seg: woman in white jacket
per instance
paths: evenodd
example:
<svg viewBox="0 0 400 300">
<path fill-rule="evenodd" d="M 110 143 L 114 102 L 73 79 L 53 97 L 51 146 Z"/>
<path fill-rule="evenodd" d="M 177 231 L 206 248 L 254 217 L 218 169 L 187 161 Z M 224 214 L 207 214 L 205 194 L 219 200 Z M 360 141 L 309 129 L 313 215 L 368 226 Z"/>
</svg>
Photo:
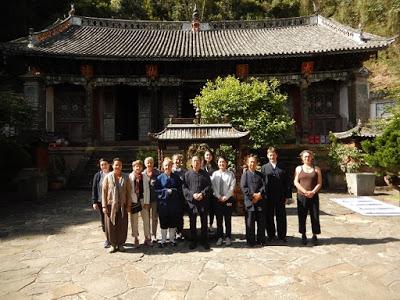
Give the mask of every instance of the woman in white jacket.
<svg viewBox="0 0 400 300">
<path fill-rule="evenodd" d="M 235 176 L 232 172 L 227 169 L 227 160 L 223 157 L 218 157 L 218 168 L 220 169 L 212 173 L 211 179 L 213 190 L 214 195 L 216 199 L 215 208 L 217 223 L 217 238 L 218 236 L 217 246 L 221 246 L 223 242 L 223 220 L 225 220 L 225 245 L 231 245 L 231 219 L 233 208 L 234 199 L 233 196 L 234 191 L 236 182 Z"/>
</svg>

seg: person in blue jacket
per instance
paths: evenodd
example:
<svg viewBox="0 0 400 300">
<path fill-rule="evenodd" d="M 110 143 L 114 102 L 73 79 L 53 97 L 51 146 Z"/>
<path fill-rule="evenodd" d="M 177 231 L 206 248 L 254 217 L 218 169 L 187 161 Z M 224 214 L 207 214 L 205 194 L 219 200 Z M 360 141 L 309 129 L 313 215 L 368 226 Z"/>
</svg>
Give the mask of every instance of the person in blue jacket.
<svg viewBox="0 0 400 300">
<path fill-rule="evenodd" d="M 102 183 L 105 176 L 108 172 L 109 172 L 110 168 L 109 162 L 105 159 L 100 157 L 99 162 L 100 169 L 94 176 L 92 182 L 92 204 L 93 210 L 100 212 L 99 213 L 99 217 L 101 222 L 102 230 L 105 234 L 105 227 L 104 214 L 102 210 Z M 106 239 L 104 242 L 104 248 L 106 248 L 110 247 L 110 242 Z"/>
<path fill-rule="evenodd" d="M 155 190 L 157 194 L 157 206 L 161 230 L 161 239 L 159 245 L 161 248 L 165 246 L 167 237 L 168 229 L 169 231 L 169 238 L 172 245 L 176 247 L 176 229 L 179 224 L 179 219 L 181 211 L 182 187 L 182 182 L 178 175 L 172 172 L 173 163 L 170 158 L 166 157 L 163 162 L 162 167 L 163 165 L 164 172 L 159 175 L 155 183 Z"/>
<path fill-rule="evenodd" d="M 247 165 L 248 169 L 242 174 L 240 186 L 244 196 L 244 202 L 246 214 L 245 213 L 246 231 L 246 237 L 247 243 L 251 248 L 257 244 L 262 246 L 265 245 L 265 190 L 264 177 L 262 173 L 256 170 L 258 162 L 257 156 L 250 155 L 247 160 Z M 257 240 L 255 234 L 255 225 L 257 222 Z"/>
</svg>

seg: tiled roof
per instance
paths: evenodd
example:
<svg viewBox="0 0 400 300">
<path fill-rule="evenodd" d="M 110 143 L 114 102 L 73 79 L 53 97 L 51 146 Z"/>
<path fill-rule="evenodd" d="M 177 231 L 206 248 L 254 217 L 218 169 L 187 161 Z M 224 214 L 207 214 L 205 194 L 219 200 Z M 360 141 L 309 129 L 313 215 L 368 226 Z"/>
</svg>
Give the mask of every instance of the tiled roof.
<svg viewBox="0 0 400 300">
<path fill-rule="evenodd" d="M 284 56 L 305 56 L 310 54 L 348 52 L 372 52 L 389 46 L 394 40 L 358 31 L 327 19 L 319 15 L 306 17 L 257 21 L 229 21 L 201 23 L 199 32 L 191 32 L 191 22 L 160 22 L 105 19 L 73 16 L 41 32 L 31 34 L 29 38 L 16 40 L 5 44 L 6 52 L 34 55 L 105 59 L 152 60 L 243 58 L 252 58 Z"/>
<path fill-rule="evenodd" d="M 172 140 L 198 140 L 229 139 L 239 139 L 247 136 L 249 133 L 248 131 L 242 132 L 237 130 L 233 128 L 231 124 L 168 124 L 162 132 L 156 133 L 149 133 L 149 136 L 154 139 L 163 141 Z"/>
<path fill-rule="evenodd" d="M 352 137 L 373 138 L 379 135 L 379 131 L 376 127 L 363 125 L 360 120 L 359 120 L 357 125 L 354 127 L 346 131 L 342 132 L 333 133 L 334 136 L 339 140 L 348 138 Z"/>
</svg>

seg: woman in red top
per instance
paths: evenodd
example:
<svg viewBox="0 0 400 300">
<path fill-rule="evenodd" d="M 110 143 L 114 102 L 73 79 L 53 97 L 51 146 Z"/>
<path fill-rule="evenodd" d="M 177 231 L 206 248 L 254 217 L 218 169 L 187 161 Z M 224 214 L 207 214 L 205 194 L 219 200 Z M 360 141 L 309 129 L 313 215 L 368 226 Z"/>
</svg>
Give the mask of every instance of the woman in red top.
<svg viewBox="0 0 400 300">
<path fill-rule="evenodd" d="M 300 157 L 304 163 L 296 168 L 295 173 L 294 184 L 297 189 L 297 207 L 299 223 L 299 231 L 302 235 L 302 242 L 305 246 L 307 243 L 306 228 L 306 222 L 308 211 L 310 215 L 313 235 L 312 240 L 315 246 L 318 242 L 317 235 L 321 233 L 319 218 L 319 199 L 318 192 L 322 186 L 322 176 L 320 168 L 313 165 L 313 152 L 309 150 L 305 150 L 300 153 Z"/>
</svg>

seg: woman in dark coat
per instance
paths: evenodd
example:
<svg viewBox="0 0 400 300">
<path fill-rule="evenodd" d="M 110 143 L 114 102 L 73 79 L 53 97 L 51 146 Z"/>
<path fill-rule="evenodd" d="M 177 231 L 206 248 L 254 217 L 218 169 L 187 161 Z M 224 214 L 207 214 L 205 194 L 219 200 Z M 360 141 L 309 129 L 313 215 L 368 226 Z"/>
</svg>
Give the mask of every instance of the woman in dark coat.
<svg viewBox="0 0 400 300">
<path fill-rule="evenodd" d="M 182 188 L 182 182 L 177 174 L 172 173 L 172 168 L 173 164 L 171 158 L 164 158 L 163 165 L 164 172 L 158 176 L 155 185 L 155 190 L 157 194 L 157 201 L 158 207 L 157 207 L 159 216 L 161 231 L 161 240 L 159 246 L 163 248 L 166 242 L 168 228 L 169 230 L 169 239 L 174 247 L 176 244 L 176 229 L 178 225 L 181 210 Z"/>
<path fill-rule="evenodd" d="M 204 160 L 201 168 L 207 172 L 211 179 L 212 174 L 219 169 L 218 168 L 218 167 L 214 160 L 214 156 L 210 150 L 206 150 L 204 154 Z M 213 233 L 213 227 L 214 217 L 216 213 L 215 211 L 216 209 L 217 199 L 212 195 L 211 194 L 209 205 L 209 231 Z"/>
</svg>

